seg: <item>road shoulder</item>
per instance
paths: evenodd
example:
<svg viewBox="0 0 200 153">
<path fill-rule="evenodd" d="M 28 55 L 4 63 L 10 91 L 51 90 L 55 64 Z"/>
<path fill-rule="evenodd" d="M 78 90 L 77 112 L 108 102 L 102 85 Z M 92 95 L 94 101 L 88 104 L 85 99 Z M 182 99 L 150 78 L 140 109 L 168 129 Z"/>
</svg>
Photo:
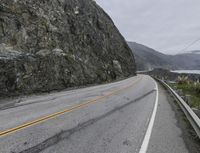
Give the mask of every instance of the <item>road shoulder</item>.
<svg viewBox="0 0 200 153">
<path fill-rule="evenodd" d="M 176 112 L 174 112 L 174 109 L 178 109 L 171 104 L 174 102 L 172 98 L 168 95 L 167 91 L 160 85 L 158 86 L 159 90 L 159 93 L 158 108 L 156 117 L 151 137 L 147 153 L 162 153 L 160 152 L 169 153 L 190 153 L 189 149 L 184 140 L 184 135 L 180 124 L 179 123 L 180 118 L 177 117 Z"/>
</svg>

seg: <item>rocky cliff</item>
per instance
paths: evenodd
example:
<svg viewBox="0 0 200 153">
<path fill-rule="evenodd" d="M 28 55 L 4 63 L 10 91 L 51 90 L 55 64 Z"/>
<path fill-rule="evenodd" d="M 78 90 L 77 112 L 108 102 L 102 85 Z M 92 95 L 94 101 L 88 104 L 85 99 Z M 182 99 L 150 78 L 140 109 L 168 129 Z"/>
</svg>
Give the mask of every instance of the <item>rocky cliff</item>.
<svg viewBox="0 0 200 153">
<path fill-rule="evenodd" d="M 120 78 L 124 78 L 135 74 L 135 67 L 134 58 L 124 39 L 114 25 L 112 21 L 106 13 L 92 0 L 0 0 L 0 88 L 0 96 L 24 94 L 37 92 L 48 91 L 70 87 L 96 83 L 108 82 Z"/>
</svg>

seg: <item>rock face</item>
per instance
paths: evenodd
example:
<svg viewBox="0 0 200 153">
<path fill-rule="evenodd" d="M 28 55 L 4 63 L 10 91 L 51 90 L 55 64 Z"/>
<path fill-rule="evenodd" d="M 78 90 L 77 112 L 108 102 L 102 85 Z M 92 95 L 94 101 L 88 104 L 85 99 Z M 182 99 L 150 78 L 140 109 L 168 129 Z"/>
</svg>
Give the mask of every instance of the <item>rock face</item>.
<svg viewBox="0 0 200 153">
<path fill-rule="evenodd" d="M 124 39 L 118 31 L 109 17 L 94 1 L 90 0 L 1 0 L 0 7 L 0 96 L 24 94 L 62 89 L 69 87 L 78 86 L 89 84 L 106 82 L 121 78 L 127 77 L 135 74 L 135 67 L 134 58 Z"/>
</svg>

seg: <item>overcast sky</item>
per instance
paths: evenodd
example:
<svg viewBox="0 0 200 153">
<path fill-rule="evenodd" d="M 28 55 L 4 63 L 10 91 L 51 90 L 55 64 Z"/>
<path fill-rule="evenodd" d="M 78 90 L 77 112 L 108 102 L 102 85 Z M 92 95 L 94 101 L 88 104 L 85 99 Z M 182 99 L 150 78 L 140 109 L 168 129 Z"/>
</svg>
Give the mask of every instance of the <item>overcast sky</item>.
<svg viewBox="0 0 200 153">
<path fill-rule="evenodd" d="M 128 41 L 132 41 L 140 43 L 146 45 L 159 51 L 165 53 L 171 54 L 175 54 L 179 52 L 196 40 L 200 38 L 200 0 L 95 0 L 111 17 L 122 34 Z M 200 41 L 185 50 L 200 50 Z"/>
</svg>

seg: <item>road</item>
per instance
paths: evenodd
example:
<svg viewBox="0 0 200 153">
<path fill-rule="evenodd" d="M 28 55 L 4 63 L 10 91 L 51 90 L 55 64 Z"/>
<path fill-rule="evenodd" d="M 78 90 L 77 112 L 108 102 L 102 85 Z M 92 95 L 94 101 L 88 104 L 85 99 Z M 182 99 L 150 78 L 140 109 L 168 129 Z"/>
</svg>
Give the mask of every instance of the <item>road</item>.
<svg viewBox="0 0 200 153">
<path fill-rule="evenodd" d="M 45 153 L 146 153 L 189 153 L 190 151 L 185 143 L 181 128 L 177 124 L 177 119 L 175 113 L 169 103 L 164 89 L 155 82 L 151 77 L 143 75 L 138 76 L 117 82 L 74 90 L 58 92 L 39 96 L 31 96 L 22 100 L 9 108 L 0 109 L 0 153 L 36 153 L 40 152 Z"/>
</svg>

